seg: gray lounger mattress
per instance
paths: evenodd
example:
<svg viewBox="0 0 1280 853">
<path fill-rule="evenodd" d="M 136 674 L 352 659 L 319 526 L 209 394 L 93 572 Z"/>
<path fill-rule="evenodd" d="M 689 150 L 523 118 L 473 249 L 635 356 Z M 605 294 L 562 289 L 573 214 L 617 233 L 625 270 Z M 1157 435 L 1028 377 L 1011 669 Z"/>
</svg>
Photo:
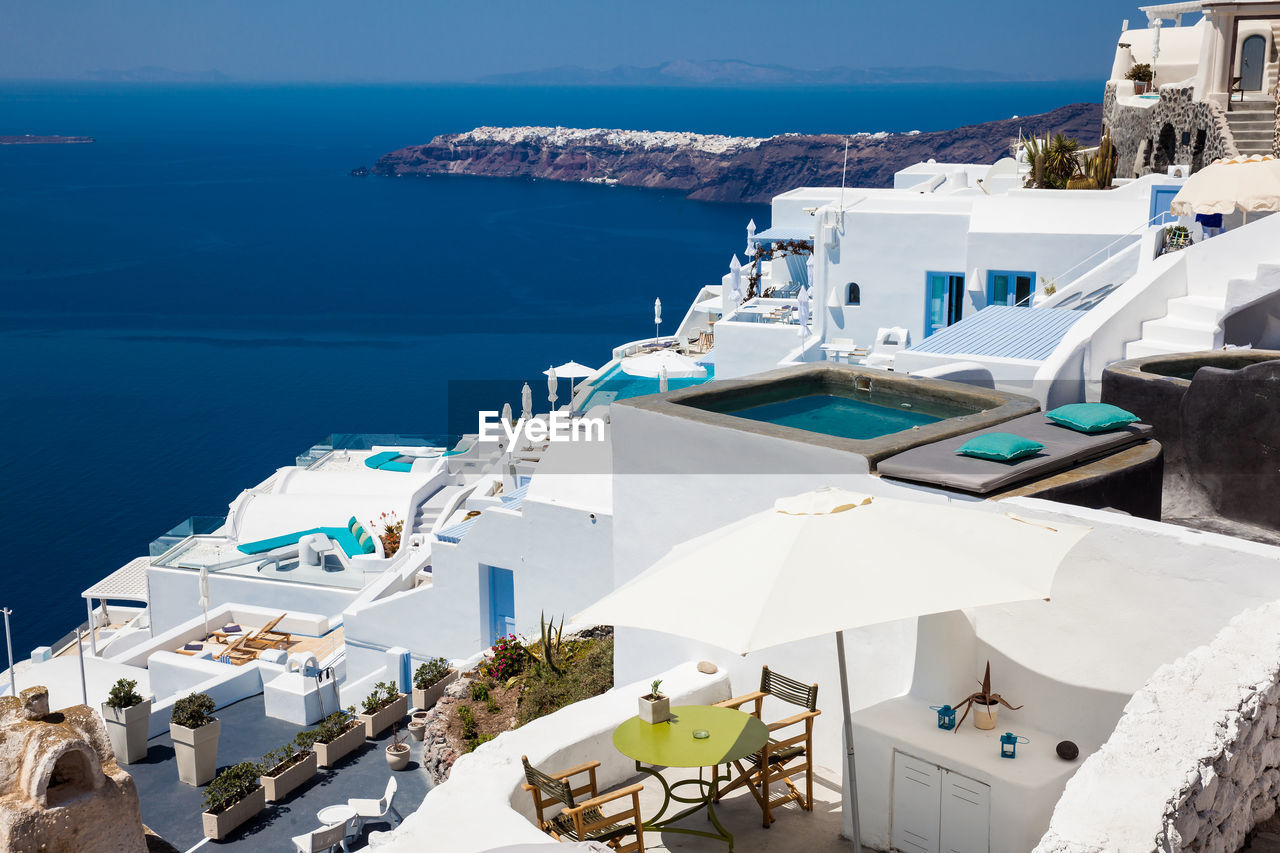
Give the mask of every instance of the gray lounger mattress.
<svg viewBox="0 0 1280 853">
<path fill-rule="evenodd" d="M 1004 422 L 993 427 L 919 446 L 880 461 L 875 468 L 881 476 L 956 489 L 977 494 L 985 494 L 1020 483 L 1030 481 L 1149 439 L 1152 427 L 1144 424 L 1132 424 L 1120 430 L 1092 435 L 1078 432 L 1049 421 L 1041 412 Z M 1002 462 L 957 455 L 954 451 L 974 436 L 993 432 L 1012 433 L 1043 444 L 1045 448 L 1035 455 L 1011 462 Z"/>
</svg>

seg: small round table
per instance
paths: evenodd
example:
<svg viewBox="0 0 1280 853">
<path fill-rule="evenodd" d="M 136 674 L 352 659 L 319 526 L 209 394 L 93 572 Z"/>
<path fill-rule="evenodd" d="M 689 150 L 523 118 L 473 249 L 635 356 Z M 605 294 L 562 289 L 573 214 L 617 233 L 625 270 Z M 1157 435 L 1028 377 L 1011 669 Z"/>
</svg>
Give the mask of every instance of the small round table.
<svg viewBox="0 0 1280 853">
<path fill-rule="evenodd" d="M 320 809 L 317 813 L 317 817 L 321 824 L 328 828 L 340 824 L 347 824 L 344 835 L 349 837 L 354 834 L 352 825 L 357 817 L 356 811 L 347 804 L 335 804 Z"/>
<path fill-rule="evenodd" d="M 733 851 L 733 836 L 720 823 L 715 814 L 713 799 L 719 783 L 730 777 L 719 775 L 719 765 L 738 760 L 761 750 L 768 740 L 768 728 L 760 719 L 736 709 L 697 705 L 672 707 L 670 721 L 651 725 L 636 716 L 626 721 L 614 731 L 613 744 L 621 753 L 635 760 L 637 771 L 655 777 L 663 787 L 664 797 L 661 809 L 643 825 L 648 829 L 718 838 L 728 843 L 729 851 Z M 669 825 L 704 809 L 718 832 L 710 832 Z M 668 784 L 657 767 L 700 768 L 699 777 Z M 689 808 L 668 817 L 662 817 L 672 801 L 689 804 Z M 692 796 L 685 796 L 674 791 L 691 786 L 697 790 Z M 705 767 L 711 768 L 711 780 L 704 780 L 700 770 Z M 706 737 L 695 737 L 695 732 L 705 733 Z"/>
</svg>

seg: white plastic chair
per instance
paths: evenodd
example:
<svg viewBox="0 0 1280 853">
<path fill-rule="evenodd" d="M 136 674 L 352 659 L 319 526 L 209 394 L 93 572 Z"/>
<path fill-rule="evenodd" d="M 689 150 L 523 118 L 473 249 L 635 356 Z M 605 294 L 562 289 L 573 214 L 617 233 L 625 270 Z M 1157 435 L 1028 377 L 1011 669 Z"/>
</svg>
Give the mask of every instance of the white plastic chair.
<svg viewBox="0 0 1280 853">
<path fill-rule="evenodd" d="M 345 853 L 349 851 L 345 838 L 347 826 L 344 822 L 328 827 L 323 827 L 292 838 L 298 853 L 331 853 L 335 848 L 339 848 Z"/>
<path fill-rule="evenodd" d="M 348 806 L 356 812 L 360 827 L 367 821 L 385 819 L 388 814 L 393 815 L 398 823 L 402 821 L 402 817 L 394 807 L 394 798 L 397 791 L 397 781 L 393 775 L 388 781 L 386 789 L 381 799 L 348 799 Z"/>
<path fill-rule="evenodd" d="M 896 353 L 905 348 L 909 342 L 909 331 L 903 327 L 878 328 L 875 342 L 870 353 L 863 363 L 868 366 L 881 367 L 888 367 L 892 366 Z"/>
</svg>

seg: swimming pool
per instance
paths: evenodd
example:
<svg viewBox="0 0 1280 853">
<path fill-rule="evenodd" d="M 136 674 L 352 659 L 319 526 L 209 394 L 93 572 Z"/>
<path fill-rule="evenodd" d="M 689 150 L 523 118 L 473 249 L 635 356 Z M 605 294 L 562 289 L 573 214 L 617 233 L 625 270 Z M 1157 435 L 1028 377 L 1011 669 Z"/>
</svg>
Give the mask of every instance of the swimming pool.
<svg viewBox="0 0 1280 853">
<path fill-rule="evenodd" d="M 727 412 L 733 416 L 839 437 L 860 440 L 876 438 L 942 420 L 939 416 L 915 411 L 910 403 L 902 403 L 896 408 L 863 400 L 830 394 L 812 394 Z"/>
<path fill-rule="evenodd" d="M 584 412 L 595 406 L 604 405 L 620 400 L 659 393 L 659 380 L 655 378 L 635 376 L 623 372 L 620 363 L 615 365 L 593 383 L 591 392 L 578 408 Z M 703 378 L 672 378 L 667 381 L 669 390 L 689 388 L 714 378 L 714 364 L 706 364 L 707 377 Z"/>
</svg>

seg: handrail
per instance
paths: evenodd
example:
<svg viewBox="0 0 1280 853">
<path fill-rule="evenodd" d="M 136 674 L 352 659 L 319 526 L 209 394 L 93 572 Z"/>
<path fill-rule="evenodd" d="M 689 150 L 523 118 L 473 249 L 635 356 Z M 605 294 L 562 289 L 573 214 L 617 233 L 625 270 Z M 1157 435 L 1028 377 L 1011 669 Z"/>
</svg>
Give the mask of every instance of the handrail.
<svg viewBox="0 0 1280 853">
<path fill-rule="evenodd" d="M 1159 219 L 1163 221 L 1167 217 L 1171 215 L 1169 211 L 1163 211 L 1151 217 L 1141 225 L 1134 228 L 1075 264 L 1071 267 L 1056 276 L 1050 277 L 1047 281 L 1055 283 L 1061 278 L 1072 272 L 1077 268 L 1088 262 L 1103 252 L 1107 252 L 1107 260 L 1110 260 L 1112 251 L 1120 242 L 1147 230 Z M 1015 303 L 1015 308 L 1031 301 L 1037 292 L 1033 291 L 1027 297 Z"/>
</svg>

